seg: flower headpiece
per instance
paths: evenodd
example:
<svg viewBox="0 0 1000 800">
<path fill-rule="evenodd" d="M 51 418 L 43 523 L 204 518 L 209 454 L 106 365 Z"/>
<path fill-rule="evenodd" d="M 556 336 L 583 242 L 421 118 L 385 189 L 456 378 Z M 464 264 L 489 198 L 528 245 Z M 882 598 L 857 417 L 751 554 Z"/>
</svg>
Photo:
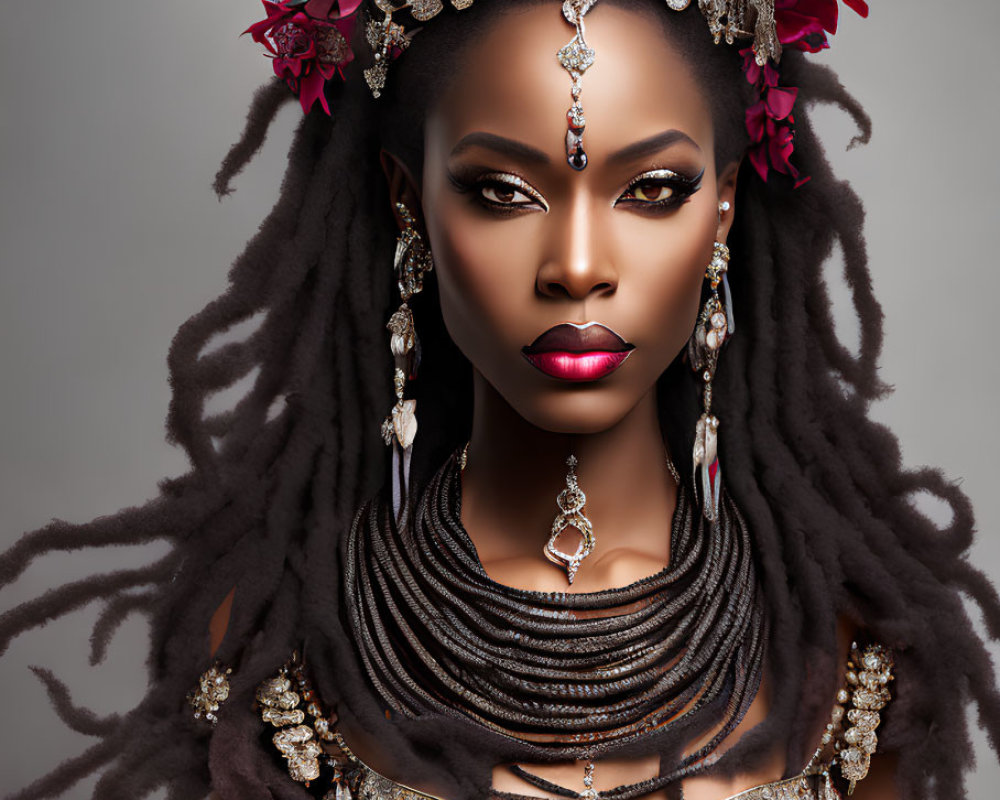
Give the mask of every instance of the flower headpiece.
<svg viewBox="0 0 1000 800">
<path fill-rule="evenodd" d="M 268 49 L 276 75 L 284 79 L 299 98 L 304 111 L 308 113 L 318 101 L 325 114 L 331 113 L 324 88 L 333 78 L 344 78 L 344 69 L 353 59 L 361 43 L 352 41 L 359 14 L 365 14 L 364 39 L 372 54 L 372 64 L 363 72 L 375 98 L 385 86 L 389 64 L 401 55 L 421 25 L 445 10 L 445 0 L 262 0 L 268 16 L 244 31 Z M 792 112 L 798 89 L 780 85 L 778 65 L 783 49 L 816 52 L 829 46 L 827 35 L 836 33 L 840 0 L 697 0 L 716 42 L 751 41 L 743 51 L 745 77 L 755 88 L 758 100 L 746 111 L 746 125 L 751 141 L 749 155 L 752 165 L 766 182 L 771 170 L 790 176 L 799 185 L 807 180 L 790 161 L 794 145 Z M 842 0 L 863 17 L 869 14 L 864 0 Z M 669 9 L 686 10 L 692 0 L 664 0 Z M 598 0 L 576 0 L 581 18 Z M 472 5 L 474 0 L 450 0 L 450 5 L 459 12 Z M 416 24 L 408 29 L 392 16 L 406 13 Z M 566 0 L 563 6 L 572 7 L 574 0 Z"/>
</svg>

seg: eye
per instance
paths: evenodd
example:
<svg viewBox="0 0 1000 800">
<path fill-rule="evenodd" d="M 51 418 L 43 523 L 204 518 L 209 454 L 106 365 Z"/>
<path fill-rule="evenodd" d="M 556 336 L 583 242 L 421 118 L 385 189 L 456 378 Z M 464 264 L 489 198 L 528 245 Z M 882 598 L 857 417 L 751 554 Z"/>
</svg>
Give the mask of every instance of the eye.
<svg viewBox="0 0 1000 800">
<path fill-rule="evenodd" d="M 544 211 L 548 211 L 548 205 L 540 193 L 536 190 L 525 180 L 515 175 L 504 173 L 490 173 L 479 176 L 475 185 L 480 201 L 487 206 L 500 209 L 540 208 Z"/>
<path fill-rule="evenodd" d="M 494 184 L 486 184 L 480 187 L 480 191 L 482 198 L 492 203 L 509 206 L 530 205 L 533 201 L 522 192 L 507 184 L 498 182 Z"/>
<path fill-rule="evenodd" d="M 660 202 L 673 196 L 674 192 L 673 188 L 664 184 L 651 181 L 648 181 L 643 183 L 633 186 L 631 191 L 635 199 L 647 202 Z"/>
<path fill-rule="evenodd" d="M 688 177 L 669 169 L 659 169 L 646 172 L 635 178 L 614 205 L 624 205 L 643 211 L 665 211 L 679 206 L 699 189 L 704 170 L 693 178 Z"/>
</svg>

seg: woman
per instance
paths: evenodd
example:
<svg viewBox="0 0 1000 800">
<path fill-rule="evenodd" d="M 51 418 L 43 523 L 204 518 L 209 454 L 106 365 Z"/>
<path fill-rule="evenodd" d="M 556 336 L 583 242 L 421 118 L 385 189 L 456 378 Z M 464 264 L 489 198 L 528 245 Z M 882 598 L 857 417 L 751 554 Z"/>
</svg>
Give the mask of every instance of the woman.
<svg viewBox="0 0 1000 800">
<path fill-rule="evenodd" d="M 702 301 L 701 279 L 715 240 L 730 240 L 754 273 L 730 272 L 739 324 L 750 331 L 727 346 L 714 379 L 727 483 L 747 518 L 764 600 L 746 604 L 730 651 L 750 665 L 738 688 L 724 681 L 716 697 L 738 700 L 738 713 L 708 710 L 727 734 L 709 752 L 731 752 L 731 774 L 683 775 L 685 796 L 718 797 L 798 770 L 823 728 L 801 704 L 828 707 L 845 654 L 835 630 L 892 636 L 901 675 L 919 673 L 888 736 L 897 743 L 901 791 L 930 792 L 915 766 L 932 757 L 917 720 L 936 711 L 931 691 L 960 694 L 926 660 L 946 643 L 966 655 L 987 711 L 993 701 L 990 678 L 946 582 L 974 581 L 899 498 L 905 490 L 929 485 L 956 504 L 955 536 L 968 525 L 962 499 L 931 476 L 901 476 L 884 450 L 892 443 L 864 421 L 863 410 L 836 396 L 830 366 L 863 397 L 875 393 L 873 310 L 869 305 L 861 360 L 851 362 L 828 341 L 830 324 L 810 282 L 836 230 L 854 275 L 862 268 L 856 206 L 845 190 L 835 188 L 800 116 L 796 150 L 814 178 L 805 188 L 748 184 L 736 171 L 747 84 L 718 78 L 727 67 L 739 77 L 739 55 L 692 43 L 705 24 L 693 9 L 667 18 L 664 9 L 608 3 L 590 12 L 588 36 L 609 67 L 588 72 L 583 82 L 589 164 L 573 173 L 542 146 L 530 150 L 468 134 L 472 119 L 494 118 L 530 142 L 554 141 L 548 109 L 569 78 L 543 72 L 557 38 L 573 31 L 545 5 L 503 14 L 475 10 L 423 30 L 388 87 L 383 119 L 353 113 L 361 81 L 343 88 L 334 107 L 357 127 L 340 128 L 312 118 L 300 135 L 283 201 L 234 274 L 235 290 L 183 330 L 174 348 L 176 395 L 171 431 L 189 450 L 199 471 L 174 483 L 160 503 L 129 516 L 129 541 L 171 522 L 197 535 L 144 578 L 170 581 L 169 597 L 140 596 L 159 612 L 161 674 L 139 715 L 155 726 L 126 753 L 129 791 L 172 777 L 180 797 L 201 791 L 197 746 L 182 738 L 166 749 L 161 734 L 179 723 L 162 711 L 200 660 L 209 619 L 235 584 L 236 600 L 219 653 L 227 663 L 239 659 L 232 700 L 212 737 L 215 787 L 225 797 L 264 783 L 286 793 L 256 747 L 244 752 L 248 692 L 302 642 L 322 699 L 337 704 L 344 735 L 360 753 L 365 734 L 378 732 L 370 761 L 391 777 L 453 796 L 476 796 L 499 745 L 473 726 L 460 714 L 375 725 L 372 687 L 343 641 L 352 638 L 365 659 L 364 633 L 387 621 L 364 613 L 363 576 L 380 563 L 344 546 L 395 535 L 384 511 L 407 508 L 387 497 L 371 529 L 351 538 L 346 521 L 378 482 L 382 458 L 365 443 L 380 419 L 381 325 L 357 323 L 390 306 L 386 275 L 367 283 L 333 268 L 334 264 L 391 261 L 382 210 L 390 200 L 423 211 L 412 222 L 398 209 L 399 227 L 423 231 L 432 243 L 443 321 L 477 373 L 468 467 L 461 479 L 461 517 L 482 566 L 499 584 L 533 590 L 591 592 L 662 574 L 679 540 L 658 535 L 682 499 L 669 465 L 675 463 L 688 487 L 697 479 L 680 454 L 689 450 L 699 388 L 680 361 L 652 388 L 683 345 Z M 396 425 L 401 467 L 392 474 L 402 500 L 407 485 L 420 487 L 469 433 L 469 378 L 435 322 L 435 308 L 424 295 L 413 302 L 425 353 L 417 379 L 404 393 L 419 400 L 421 442 L 406 476 L 408 427 Z M 598 541 L 593 554 L 564 574 L 538 558 L 537 529 L 561 482 L 568 447 L 579 460 L 579 480 Z M 636 342 L 600 346 L 621 359 L 606 376 L 570 386 L 544 345 L 567 333 L 586 340 L 596 325 L 536 337 L 550 308 L 600 309 L 608 318 L 549 319 L 624 328 Z M 257 364 L 260 351 L 232 348 L 195 360 L 212 332 L 256 311 L 263 297 L 275 309 L 255 344 L 268 352 L 255 392 L 236 414 L 204 428 L 199 422 L 198 392 L 224 385 Z M 639 737 L 624 756 L 599 748 L 591 778 L 599 790 L 671 775 L 663 747 L 691 746 L 674 728 L 673 735 Z M 591 217 L 577 218 L 581 191 L 608 195 L 610 155 L 632 144 L 600 111 L 626 129 L 681 131 L 657 142 L 670 167 L 639 171 Z M 540 747 L 518 772 L 494 771 L 492 785 L 506 791 L 567 791 L 585 764 L 554 763 Z M 525 163 L 546 153 L 545 192 L 470 160 L 501 144 Z M 358 190 L 344 177 L 342 165 L 382 142 L 390 192 Z M 837 88 L 791 56 L 782 76 L 836 96 Z M 952 792 L 962 753 L 946 734 L 939 792 Z M 740 509 L 714 511 L 709 483 L 689 521 L 716 516 L 739 530 Z M 459 53 L 460 77 L 443 80 L 441 53 Z M 771 303 L 801 341 L 787 342 L 774 330 Z M 766 637 L 768 665 L 761 692 L 756 679 Z M 960 737 L 961 727 L 942 715 L 934 724 Z M 755 578 L 747 578 L 735 597 L 754 597 Z M 849 562 L 862 545 L 873 550 L 863 564 Z M 101 787 L 108 797 L 120 779 L 114 771 Z M 288 410 L 268 408 L 274 395 L 285 395 Z M 104 747 L 122 748 L 127 741 L 114 733 Z M 441 755 L 426 749 L 448 735 Z M 213 447 L 209 437 L 225 431 L 228 440 Z M 764 719 L 755 737 L 738 735 Z M 342 560 L 330 546 L 338 529 Z M 328 635 L 339 618 L 345 637 Z M 125 598 L 106 620 L 133 604 Z M 929 569 L 935 580 L 913 585 Z M 832 227 L 807 228 L 823 217 Z"/>
</svg>

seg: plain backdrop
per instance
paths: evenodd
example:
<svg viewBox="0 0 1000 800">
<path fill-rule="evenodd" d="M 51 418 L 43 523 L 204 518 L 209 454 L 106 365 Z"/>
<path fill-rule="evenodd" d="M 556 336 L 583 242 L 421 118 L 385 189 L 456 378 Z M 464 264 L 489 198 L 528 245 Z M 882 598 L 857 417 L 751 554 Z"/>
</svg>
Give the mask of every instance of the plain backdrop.
<svg viewBox="0 0 1000 800">
<path fill-rule="evenodd" d="M 261 156 L 237 182 L 237 194 L 220 204 L 208 187 L 219 161 L 239 132 L 251 92 L 270 75 L 270 65 L 242 30 L 262 16 L 260 4 L 249 0 L 138 3 L 131 0 L 8 2 L 0 35 L 0 393 L 0 545 L 56 517 L 79 523 L 153 497 L 158 479 L 185 471 L 185 456 L 165 443 L 162 429 L 169 397 L 165 355 L 178 325 L 224 289 L 227 267 L 276 199 L 287 145 L 301 112 L 293 104 L 284 109 Z M 841 31 L 821 60 L 833 65 L 875 119 L 874 139 L 869 147 L 845 151 L 853 130 L 843 113 L 826 109 L 815 116 L 837 169 L 865 197 L 872 272 L 887 320 L 882 377 L 897 390 L 873 412 L 900 435 L 908 465 L 939 465 L 967 491 L 977 508 L 980 533 L 971 558 L 996 578 L 1000 573 L 999 429 L 994 417 L 1000 394 L 1000 371 L 992 329 L 1000 280 L 994 255 L 1000 166 L 997 156 L 1000 5 L 990 0 L 872 0 L 872 17 L 864 22 L 844 8 Z M 0 696 L 4 722 L 0 752 L 0 793 L 13 791 L 88 743 L 59 724 L 27 664 L 45 664 L 70 681 L 80 701 L 103 713 L 127 709 L 141 697 L 146 648 L 141 620 L 125 624 L 100 668 L 87 665 L 87 635 L 99 609 L 89 608 L 15 641 L 0 663 Z M 0 594 L 1 609 L 77 576 L 147 562 L 152 549 L 120 548 L 112 552 L 46 557 Z M 996 798 L 1000 767 L 979 736 L 980 767 L 970 783 L 971 798 Z M 856 323 L 842 301 L 836 323 L 847 341 L 857 342 Z M 89 798 L 92 780 L 65 796 Z M 838 264 L 832 263 L 828 280 L 839 287 Z"/>
</svg>

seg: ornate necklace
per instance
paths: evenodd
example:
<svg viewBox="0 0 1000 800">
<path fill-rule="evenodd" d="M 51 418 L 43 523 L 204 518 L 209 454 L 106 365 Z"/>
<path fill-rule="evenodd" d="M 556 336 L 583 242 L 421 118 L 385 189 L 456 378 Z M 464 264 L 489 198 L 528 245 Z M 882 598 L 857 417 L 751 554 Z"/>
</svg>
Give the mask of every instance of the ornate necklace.
<svg viewBox="0 0 1000 800">
<path fill-rule="evenodd" d="M 726 497 L 719 518 L 709 524 L 681 487 L 671 528 L 671 562 L 662 572 L 624 587 L 590 593 L 536 592 L 501 585 L 488 577 L 461 522 L 461 486 L 458 456 L 452 456 L 431 481 L 415 508 L 398 527 L 385 504 L 369 503 L 355 519 L 348 544 L 345 591 L 351 629 L 371 683 L 390 709 L 405 716 L 436 714 L 467 720 L 523 745 L 523 760 L 592 759 L 638 738 L 653 736 L 659 752 L 677 751 L 696 736 L 717 730 L 706 746 L 684 758 L 670 774 L 601 796 L 634 797 L 693 773 L 741 721 L 759 689 L 765 643 L 765 623 L 748 530 L 738 511 Z"/>
</svg>

